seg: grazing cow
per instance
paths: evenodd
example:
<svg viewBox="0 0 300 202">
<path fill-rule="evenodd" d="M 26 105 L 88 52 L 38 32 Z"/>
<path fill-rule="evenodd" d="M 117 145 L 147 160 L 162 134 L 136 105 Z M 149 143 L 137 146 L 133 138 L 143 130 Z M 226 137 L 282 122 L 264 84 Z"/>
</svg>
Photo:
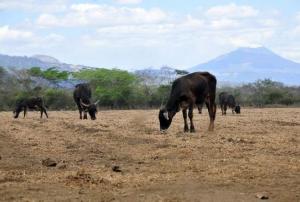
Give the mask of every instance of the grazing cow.
<svg viewBox="0 0 300 202">
<path fill-rule="evenodd" d="M 169 128 L 170 124 L 171 126 L 172 119 L 178 111 L 179 112 L 181 108 L 182 110 L 184 121 L 184 133 L 189 131 L 187 120 L 187 109 L 189 110 L 188 114 L 190 121 L 190 132 L 195 132 L 193 121 L 193 109 L 195 105 L 198 107 L 199 113 L 201 113 L 201 109 L 204 101 L 208 109 L 210 120 L 209 131 L 213 131 L 214 127 L 214 123 L 216 111 L 215 97 L 216 93 L 216 85 L 217 81 L 214 75 L 207 72 L 196 72 L 183 76 L 180 78 L 176 79 L 173 83 L 169 99 L 168 100 L 166 106 L 159 111 L 160 130 L 163 131 Z"/>
<path fill-rule="evenodd" d="M 226 92 L 221 92 L 219 95 L 219 103 L 221 108 L 222 114 L 222 115 L 226 115 L 227 106 L 232 109 L 232 113 L 236 112 L 238 115 L 240 112 L 240 106 L 238 105 L 236 105 L 235 98 L 234 99 L 233 95 L 229 94 Z"/>
<path fill-rule="evenodd" d="M 91 90 L 88 84 L 81 83 L 83 84 L 77 84 L 73 93 L 73 96 L 74 100 L 76 103 L 77 104 L 80 115 L 80 119 L 82 119 L 82 112 L 84 112 L 84 114 L 83 119 L 87 119 L 87 112 L 88 112 L 92 120 L 96 120 L 97 106 L 98 101 L 94 103 L 91 103 L 90 98 L 91 100 Z"/>
<path fill-rule="evenodd" d="M 48 118 L 47 112 L 46 111 L 46 107 L 45 107 L 43 99 L 40 97 L 35 97 L 33 98 L 28 98 L 19 100 L 16 104 L 15 110 L 13 111 L 14 115 L 14 118 L 18 118 L 19 115 L 21 111 L 24 111 L 24 118 L 25 118 L 27 111 L 27 109 L 30 109 L 39 110 L 41 114 L 40 117 L 41 119 L 43 115 L 44 112 L 47 118 Z"/>
</svg>

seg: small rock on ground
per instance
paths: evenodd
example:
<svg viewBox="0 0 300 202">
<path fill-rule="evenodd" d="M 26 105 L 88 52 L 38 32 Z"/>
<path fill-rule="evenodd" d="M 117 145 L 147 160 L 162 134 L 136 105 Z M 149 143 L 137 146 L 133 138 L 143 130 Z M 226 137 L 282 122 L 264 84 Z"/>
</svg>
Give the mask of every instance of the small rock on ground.
<svg viewBox="0 0 300 202">
<path fill-rule="evenodd" d="M 269 197 L 267 193 L 263 192 L 261 193 L 256 193 L 256 197 L 260 199 L 265 200 L 269 199 Z"/>
<path fill-rule="evenodd" d="M 57 165 L 56 161 L 50 158 L 48 158 L 43 160 L 42 161 L 42 165 L 46 166 L 47 167 L 55 167 Z"/>
<path fill-rule="evenodd" d="M 112 170 L 115 172 L 121 172 L 122 170 L 121 171 L 120 166 L 114 165 L 113 167 L 112 165 Z"/>
</svg>

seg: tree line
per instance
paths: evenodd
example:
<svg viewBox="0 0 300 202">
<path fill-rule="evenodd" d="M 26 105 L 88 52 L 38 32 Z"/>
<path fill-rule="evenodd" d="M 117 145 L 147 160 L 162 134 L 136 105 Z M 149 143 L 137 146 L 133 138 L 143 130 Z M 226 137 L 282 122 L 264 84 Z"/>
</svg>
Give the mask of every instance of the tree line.
<svg viewBox="0 0 300 202">
<path fill-rule="evenodd" d="M 59 71 L 57 68 L 51 68 L 44 70 L 38 67 L 33 67 L 29 69 L 6 69 L 0 66 L 0 110 L 9 110 L 13 109 L 16 102 L 23 98 L 37 96 L 43 97 L 48 108 L 54 110 L 68 110 L 76 108 L 72 94 L 74 87 L 77 83 L 85 82 L 90 84 L 93 94 L 92 100 L 100 100 L 99 108 L 116 109 L 158 108 L 165 103 L 171 89 L 172 81 L 177 78 L 188 73 L 182 70 L 174 70 L 166 69 L 165 75 L 155 76 L 149 74 L 124 71 L 125 70 L 100 68 L 90 69 L 82 69 L 76 72 Z M 269 79 L 265 79 L 254 82 L 233 87 L 227 86 L 218 87 L 217 92 L 227 91 L 235 96 L 238 103 L 243 106 L 252 106 L 259 107 L 279 105 L 282 106 L 300 105 L 300 86 L 291 87 Z M 153 80 L 149 77 L 155 77 Z M 161 81 L 157 81 L 160 77 Z"/>
</svg>

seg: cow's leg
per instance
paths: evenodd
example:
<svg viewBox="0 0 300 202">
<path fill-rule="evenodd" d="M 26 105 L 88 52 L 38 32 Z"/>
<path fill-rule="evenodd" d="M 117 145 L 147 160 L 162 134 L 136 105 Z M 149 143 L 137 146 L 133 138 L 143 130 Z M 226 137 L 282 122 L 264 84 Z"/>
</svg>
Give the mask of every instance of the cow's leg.
<svg viewBox="0 0 300 202">
<path fill-rule="evenodd" d="M 203 104 L 197 104 L 197 106 L 199 114 L 203 113 L 202 112 L 202 110 Z"/>
<path fill-rule="evenodd" d="M 193 107 L 192 104 L 189 108 L 188 117 L 189 115 L 190 123 L 190 132 L 193 133 L 195 132 L 195 130 L 193 122 Z"/>
<path fill-rule="evenodd" d="M 208 129 L 209 131 L 213 131 L 214 129 L 214 123 L 216 112 L 216 105 L 213 100 L 208 100 L 210 101 L 206 102 L 206 105 L 208 109 L 210 120 L 209 128 Z"/>
<path fill-rule="evenodd" d="M 83 109 L 79 108 L 79 118 L 82 119 L 82 110 Z"/>
<path fill-rule="evenodd" d="M 222 103 L 220 106 L 222 114 L 223 116 L 224 114 L 224 105 Z"/>
<path fill-rule="evenodd" d="M 41 106 L 40 108 L 40 118 L 44 117 L 43 116 L 43 110 Z"/>
<path fill-rule="evenodd" d="M 83 110 L 79 109 L 80 119 L 82 119 L 82 111 Z"/>
<path fill-rule="evenodd" d="M 24 107 L 24 117 L 22 118 L 25 118 L 27 111 L 27 107 Z"/>
<path fill-rule="evenodd" d="M 184 122 L 184 132 L 188 132 L 189 130 L 187 120 L 187 109 L 183 109 L 182 111 Z"/>
<path fill-rule="evenodd" d="M 45 107 L 43 106 L 42 105 L 42 109 L 48 119 L 48 115 Z"/>
<path fill-rule="evenodd" d="M 80 105 L 78 103 L 77 106 L 79 111 L 80 119 L 82 119 L 82 109 Z"/>
<path fill-rule="evenodd" d="M 227 107 L 226 103 L 224 106 L 224 115 L 226 115 Z"/>
<path fill-rule="evenodd" d="M 87 113 L 88 112 L 84 111 L 84 115 L 83 119 L 87 119 Z"/>
</svg>

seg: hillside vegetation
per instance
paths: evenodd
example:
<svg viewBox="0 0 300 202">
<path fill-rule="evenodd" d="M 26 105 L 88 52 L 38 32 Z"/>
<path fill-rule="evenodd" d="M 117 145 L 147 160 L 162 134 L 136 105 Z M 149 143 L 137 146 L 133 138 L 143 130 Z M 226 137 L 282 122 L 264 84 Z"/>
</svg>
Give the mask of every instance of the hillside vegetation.
<svg viewBox="0 0 300 202">
<path fill-rule="evenodd" d="M 7 69 L 0 67 L 0 110 L 11 110 L 17 100 L 25 97 L 38 96 L 43 96 L 49 109 L 75 109 L 75 105 L 72 96 L 73 87 L 78 83 L 85 82 L 89 83 L 93 91 L 93 100 L 100 100 L 99 106 L 103 108 L 114 109 L 153 108 L 157 108 L 165 103 L 170 91 L 173 80 L 187 73 L 186 71 L 175 70 L 174 72 L 166 71 L 162 75 L 154 76 L 145 72 L 132 73 L 124 70 L 99 68 L 95 69 L 82 69 L 77 72 L 60 71 L 55 68 L 51 68 L 44 70 L 38 67 L 33 67 L 29 69 Z M 232 93 L 236 98 L 237 102 L 242 105 L 261 107 L 271 105 L 278 105 L 287 106 L 300 104 L 300 86 L 286 86 L 282 83 L 270 80 L 269 78 L 264 80 L 259 80 L 255 82 L 233 87 L 229 87 L 223 86 L 218 88 L 218 92 L 225 91 Z"/>
</svg>

